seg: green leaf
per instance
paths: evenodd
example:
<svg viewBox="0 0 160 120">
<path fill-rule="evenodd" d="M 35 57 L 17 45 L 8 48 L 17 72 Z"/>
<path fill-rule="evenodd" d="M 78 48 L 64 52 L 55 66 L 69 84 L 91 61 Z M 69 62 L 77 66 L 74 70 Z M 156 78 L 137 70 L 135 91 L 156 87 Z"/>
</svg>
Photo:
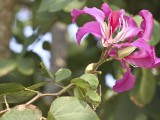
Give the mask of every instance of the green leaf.
<svg viewBox="0 0 160 120">
<path fill-rule="evenodd" d="M 66 6 L 65 6 L 64 10 L 67 12 L 70 12 L 74 9 L 80 9 L 85 5 L 86 1 L 86 0 L 83 1 L 75 0 L 71 2 Z"/>
<path fill-rule="evenodd" d="M 92 89 L 91 88 L 88 82 L 83 79 L 79 78 L 75 78 L 70 81 L 73 83 L 75 83 L 75 85 L 85 92 L 88 90 Z"/>
<path fill-rule="evenodd" d="M 151 102 L 154 96 L 155 92 L 156 85 L 156 81 L 154 76 L 151 71 L 152 70 L 146 69 L 138 70 L 138 68 L 135 72 L 136 79 L 136 83 L 134 88 L 133 89 L 130 93 L 130 97 L 131 99 L 137 106 L 142 107 Z"/>
<path fill-rule="evenodd" d="M 0 95 L 5 94 L 13 93 L 19 91 L 23 90 L 25 87 L 23 85 L 16 83 L 9 83 L 5 84 L 0 84 Z"/>
<path fill-rule="evenodd" d="M 137 15 L 136 15 L 133 17 L 136 22 L 138 26 L 139 27 L 140 27 L 142 20 L 143 20 L 141 16 Z"/>
<path fill-rule="evenodd" d="M 36 95 L 36 93 L 31 91 L 26 91 L 22 90 L 22 91 L 11 93 L 6 95 L 7 102 L 10 103 L 19 103 L 27 100 L 30 99 L 35 95 Z M 0 97 L 0 101 L 3 102 L 4 102 L 4 98 L 2 94 Z"/>
<path fill-rule="evenodd" d="M 8 92 L 6 95 L 7 101 L 9 103 L 16 103 L 24 101 L 28 99 L 29 99 L 37 93 L 35 92 L 26 90 L 25 88 L 24 90 L 24 86 L 22 90 L 21 87 L 19 90 L 19 87 L 14 85 L 15 84 L 10 84 L 12 85 L 8 86 L 6 90 L 6 87 L 5 85 L 2 90 L 0 87 L 0 91 L 6 92 L 4 91 L 7 90 L 10 90 L 8 87 L 12 88 L 11 91 L 12 92 Z M 28 87 L 26 88 L 29 89 L 34 90 L 39 88 L 49 83 L 49 81 L 45 81 L 45 82 L 38 83 Z M 0 95 L 0 100 L 1 102 L 4 101 L 3 95 Z M 16 89 L 17 90 L 12 90 L 13 88 Z M 16 87 L 13 87 L 14 86 Z"/>
<path fill-rule="evenodd" d="M 85 96 L 83 92 L 82 92 L 80 88 L 76 87 L 74 89 L 74 96 L 77 97 L 77 98 L 82 100 L 85 101 Z"/>
<path fill-rule="evenodd" d="M 18 61 L 18 68 L 17 66 L 18 71 L 24 75 L 32 75 L 34 72 L 34 67 L 33 60 L 30 58 L 20 58 Z"/>
<path fill-rule="evenodd" d="M 23 105 L 19 105 L 15 107 L 7 112 L 2 116 L 0 120 L 41 120 L 42 118 L 42 114 L 40 110 L 36 108 L 38 107 L 31 105 L 27 106 Z"/>
<path fill-rule="evenodd" d="M 140 107 L 143 107 L 144 105 L 141 100 L 139 91 L 142 78 L 142 70 L 140 69 L 134 69 L 134 74 L 136 78 L 136 81 L 134 87 L 130 92 L 130 98 L 134 103 L 135 104 Z"/>
<path fill-rule="evenodd" d="M 48 116 L 48 120 L 99 120 L 98 116 L 96 114 L 91 108 L 88 104 L 83 101 L 80 100 L 75 97 L 60 97 L 56 99 L 52 104 L 49 111 Z"/>
<path fill-rule="evenodd" d="M 153 98 L 155 93 L 156 83 L 155 77 L 153 75 L 150 69 L 143 69 L 142 72 L 143 75 L 142 78 L 140 90 L 140 94 L 142 102 L 145 102 L 143 103 L 147 104 L 151 102 Z"/>
<path fill-rule="evenodd" d="M 70 77 L 71 75 L 71 71 L 70 70 L 65 68 L 62 68 L 58 70 L 55 74 L 55 82 L 59 82 L 64 80 Z"/>
<path fill-rule="evenodd" d="M 97 88 L 99 84 L 99 82 L 96 76 L 92 74 L 84 74 L 79 78 L 81 78 L 88 82 L 90 86 L 93 90 L 97 89 Z"/>
<path fill-rule="evenodd" d="M 19 90 L 18 87 L 14 86 L 17 88 L 14 88 L 18 90 L 16 91 L 17 90 L 12 91 L 7 94 L 6 93 L 7 102 L 10 103 L 17 103 L 25 101 L 29 99 L 36 94 L 37 94 L 36 92 L 25 90 L 23 86 L 23 89 L 20 88 Z M 29 89 L 34 90 L 45 85 L 49 83 L 50 82 L 46 81 L 44 82 L 38 83 L 34 85 L 27 87 Z M 4 100 L 3 95 L 0 95 L 0 101 L 3 102 L 4 102 Z M 5 90 L 8 90 L 7 91 L 11 89 L 7 89 L 9 88 L 6 89 L 6 87 L 7 86 L 2 87 L 5 88 L 0 90 L 4 92 L 5 92 Z M 12 85 L 11 83 L 10 88 L 13 88 L 13 84 Z"/>
<path fill-rule="evenodd" d="M 5 75 L 14 70 L 17 66 L 17 62 L 13 59 L 4 59 L 0 58 L 0 62 L 1 60 L 0 65 L 0 77 Z"/>
<path fill-rule="evenodd" d="M 53 80 L 54 78 L 52 74 L 45 66 L 43 62 L 40 62 L 40 71 L 43 76 L 49 78 Z"/>
<path fill-rule="evenodd" d="M 38 83 L 28 87 L 26 88 L 30 89 L 37 89 L 46 85 L 49 84 L 49 81 L 43 81 L 45 82 Z"/>
<path fill-rule="evenodd" d="M 98 94 L 98 93 L 92 90 L 88 91 L 87 90 L 86 96 L 90 102 L 91 103 L 98 103 L 98 105 L 101 101 L 101 98 Z"/>
<path fill-rule="evenodd" d="M 44 50 L 46 50 L 50 51 L 51 49 L 51 43 L 48 41 L 44 41 L 42 46 Z"/>
<path fill-rule="evenodd" d="M 28 46 L 30 45 L 38 38 L 39 34 L 37 33 L 40 31 L 36 31 L 38 32 L 32 34 L 30 37 L 26 38 L 25 39 L 23 43 L 23 49 L 21 55 L 24 56 L 22 55 L 26 54 Z"/>
<path fill-rule="evenodd" d="M 160 38 L 159 33 L 160 29 L 160 25 L 158 21 L 154 20 L 154 26 L 152 34 L 152 37 L 150 41 L 149 40 L 150 45 L 153 45 L 154 46 L 160 42 Z"/>
<path fill-rule="evenodd" d="M 46 11 L 53 12 L 54 12 L 58 11 L 62 9 L 73 0 L 49 0 L 45 1 L 47 0 L 42 0 L 42 1 L 38 10 L 38 13 Z"/>
</svg>

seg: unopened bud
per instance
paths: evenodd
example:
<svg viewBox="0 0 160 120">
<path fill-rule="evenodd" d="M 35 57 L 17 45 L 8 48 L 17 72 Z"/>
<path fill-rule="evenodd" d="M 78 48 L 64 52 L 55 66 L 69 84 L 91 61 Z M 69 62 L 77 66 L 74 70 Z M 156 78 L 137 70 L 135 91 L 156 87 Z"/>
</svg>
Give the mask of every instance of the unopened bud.
<svg viewBox="0 0 160 120">
<path fill-rule="evenodd" d="M 127 47 L 123 49 L 118 51 L 118 58 L 123 58 L 131 54 L 136 48 L 137 47 L 130 46 L 132 47 Z"/>
</svg>

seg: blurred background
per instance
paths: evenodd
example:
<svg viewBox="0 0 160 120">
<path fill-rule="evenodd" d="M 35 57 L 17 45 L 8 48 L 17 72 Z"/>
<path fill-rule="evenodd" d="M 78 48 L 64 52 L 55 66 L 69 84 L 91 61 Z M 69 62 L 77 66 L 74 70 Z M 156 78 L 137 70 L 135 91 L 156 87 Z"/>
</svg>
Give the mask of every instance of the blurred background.
<svg viewBox="0 0 160 120">
<path fill-rule="evenodd" d="M 140 10 L 145 9 L 149 10 L 153 14 L 155 21 L 155 25 L 152 38 L 150 44 L 155 46 L 157 56 L 160 57 L 160 24 L 159 26 L 160 18 L 160 0 L 85 0 L 0 0 L 0 83 L 10 83 L 8 82 L 20 83 L 27 87 L 37 83 L 43 82 L 49 80 L 40 75 L 39 65 L 42 60 L 47 68 L 51 70 L 54 74 L 60 67 L 67 67 L 73 72 L 72 77 L 77 77 L 84 73 L 86 66 L 91 63 L 98 61 L 101 53 L 101 48 L 97 39 L 90 35 L 86 35 L 80 47 L 77 45 L 75 36 L 78 26 L 82 26 L 87 21 L 91 20 L 90 16 L 83 15 L 77 19 L 77 24 L 72 24 L 70 12 L 75 8 L 82 9 L 84 6 L 100 8 L 103 2 L 107 2 L 113 10 L 125 9 L 127 13 L 134 16 L 138 14 Z M 114 86 L 115 80 L 121 78 L 123 71 L 120 63 L 116 61 L 112 61 L 105 64 L 98 69 L 102 71 L 102 76 L 99 76 L 100 84 L 102 87 L 102 102 L 96 111 L 101 120 L 160 120 L 160 68 L 155 68 L 151 70 L 145 69 L 141 69 L 132 67 L 132 71 L 136 77 L 136 84 L 133 90 L 119 94 L 114 93 L 111 88 Z M 34 95 L 28 92 L 22 93 L 7 95 L 8 99 L 7 99 L 11 106 L 15 106 L 16 104 L 23 103 Z M 47 116 L 48 110 L 53 98 L 47 97 L 34 102 L 42 111 L 44 116 Z M 55 92 L 59 90 L 59 88 L 51 84 L 43 86 L 45 84 L 34 87 L 43 92 Z M 4 109 L 2 96 L 0 93 L 0 110 Z M 62 83 L 63 84 L 67 84 L 70 82 Z"/>
</svg>

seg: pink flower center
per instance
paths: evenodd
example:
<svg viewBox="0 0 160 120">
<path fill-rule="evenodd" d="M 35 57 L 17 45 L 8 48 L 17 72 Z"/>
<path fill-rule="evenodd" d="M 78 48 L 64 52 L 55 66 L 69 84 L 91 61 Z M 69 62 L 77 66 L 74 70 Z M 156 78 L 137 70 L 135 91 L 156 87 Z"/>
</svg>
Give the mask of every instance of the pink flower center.
<svg viewBox="0 0 160 120">
<path fill-rule="evenodd" d="M 102 44 L 105 48 L 106 47 L 109 45 L 117 43 L 125 40 L 125 38 L 127 31 L 128 26 L 127 22 L 123 17 L 123 15 L 121 15 L 121 17 L 119 19 L 119 25 L 117 26 L 116 27 L 117 30 L 113 32 L 112 29 L 112 24 L 111 26 L 108 22 L 108 26 L 106 22 L 103 23 L 103 26 L 102 26 L 105 38 L 102 38 Z M 116 33 L 116 35 L 113 35 L 113 33 Z"/>
</svg>

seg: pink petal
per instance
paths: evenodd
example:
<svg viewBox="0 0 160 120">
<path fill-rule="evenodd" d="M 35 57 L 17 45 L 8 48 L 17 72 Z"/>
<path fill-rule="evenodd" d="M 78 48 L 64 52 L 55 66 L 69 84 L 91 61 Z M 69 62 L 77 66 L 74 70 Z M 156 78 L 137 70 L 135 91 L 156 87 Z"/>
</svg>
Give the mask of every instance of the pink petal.
<svg viewBox="0 0 160 120">
<path fill-rule="evenodd" d="M 160 58 L 157 58 L 155 53 L 155 49 L 153 47 L 153 52 L 154 62 L 154 66 L 152 67 L 156 67 L 160 66 Z"/>
<path fill-rule="evenodd" d="M 133 18 L 131 17 L 133 16 L 127 17 L 129 16 L 124 16 L 124 20 L 126 21 L 128 26 L 125 31 L 126 33 L 125 38 L 123 39 L 128 39 L 126 38 L 130 39 L 136 36 L 137 35 L 139 35 L 137 34 L 141 31 L 140 30 L 137 25 Z"/>
<path fill-rule="evenodd" d="M 141 10 L 139 13 L 140 16 L 142 16 L 143 20 L 141 24 L 141 27 L 143 31 L 142 32 L 140 35 L 140 37 L 141 37 L 148 42 L 151 38 L 153 28 L 154 24 L 154 22 L 152 14 L 147 10 Z"/>
<path fill-rule="evenodd" d="M 109 18 L 107 17 L 111 14 L 112 10 L 108 5 L 107 3 L 103 3 L 101 7 L 101 8 L 103 11 L 105 15 L 105 18 Z"/>
<path fill-rule="evenodd" d="M 129 69 L 126 65 L 124 66 L 123 64 L 123 67 L 125 67 L 127 71 L 123 74 L 123 78 L 119 80 L 118 79 L 113 87 L 113 90 L 118 93 L 121 93 L 129 90 L 133 88 L 134 87 L 135 79 L 135 78 L 131 72 L 130 67 Z"/>
<path fill-rule="evenodd" d="M 153 59 L 155 60 L 154 67 L 156 67 L 160 66 L 160 58 L 155 57 L 157 58 Z"/>
<path fill-rule="evenodd" d="M 112 25 L 112 32 L 114 32 L 116 28 L 119 24 L 119 19 L 121 16 L 122 15 L 123 15 L 125 11 L 123 9 L 118 11 L 113 11 L 110 17 L 109 18 L 109 23 L 111 27 Z"/>
<path fill-rule="evenodd" d="M 109 19 L 109 23 L 111 27 L 112 25 L 112 34 L 114 32 L 116 28 L 119 23 L 119 19 L 121 16 L 122 15 L 126 12 L 123 10 L 124 9 L 117 11 L 112 11 L 112 9 L 107 5 L 109 4 L 106 3 L 102 4 L 101 10 L 102 9 L 105 15 L 106 16 L 104 17 Z"/>
<path fill-rule="evenodd" d="M 86 7 L 82 10 L 79 10 L 75 9 L 71 12 L 72 20 L 72 22 L 76 22 L 75 21 L 79 15 L 84 14 L 88 14 L 95 18 L 97 21 L 101 23 L 104 22 L 105 16 L 103 12 L 99 9 L 95 8 L 97 7 L 90 8 Z"/>
<path fill-rule="evenodd" d="M 72 19 L 73 24 L 74 23 L 79 15 L 84 14 L 84 11 L 82 10 L 73 9 L 71 13 Z"/>
<path fill-rule="evenodd" d="M 102 35 L 100 25 L 98 22 L 88 22 L 84 24 L 83 27 L 80 27 L 77 32 L 76 35 L 77 41 L 79 45 L 80 43 L 82 38 L 86 33 L 90 33 L 96 37 L 102 37 Z"/>
<path fill-rule="evenodd" d="M 130 55 L 126 57 L 125 58 L 126 61 L 135 66 L 137 66 L 143 68 L 152 68 L 153 66 L 153 61 L 154 63 L 153 58 L 153 57 L 147 53 L 147 52 L 143 50 L 138 50 L 140 51 L 137 51 Z"/>
<path fill-rule="evenodd" d="M 137 51 L 130 55 L 126 57 L 125 56 L 125 60 L 134 65 L 142 68 L 152 68 L 156 66 L 159 66 L 160 64 L 160 59 L 156 57 L 155 51 L 154 47 L 149 45 L 146 41 L 140 38 L 135 41 L 136 42 L 131 43 L 131 45 L 136 47 L 140 50 L 138 51 Z"/>
<path fill-rule="evenodd" d="M 137 40 L 132 43 L 131 44 L 131 45 L 143 50 L 144 50 L 150 54 L 154 53 L 153 52 L 150 45 L 143 39 L 142 38 L 138 38 Z"/>
</svg>

